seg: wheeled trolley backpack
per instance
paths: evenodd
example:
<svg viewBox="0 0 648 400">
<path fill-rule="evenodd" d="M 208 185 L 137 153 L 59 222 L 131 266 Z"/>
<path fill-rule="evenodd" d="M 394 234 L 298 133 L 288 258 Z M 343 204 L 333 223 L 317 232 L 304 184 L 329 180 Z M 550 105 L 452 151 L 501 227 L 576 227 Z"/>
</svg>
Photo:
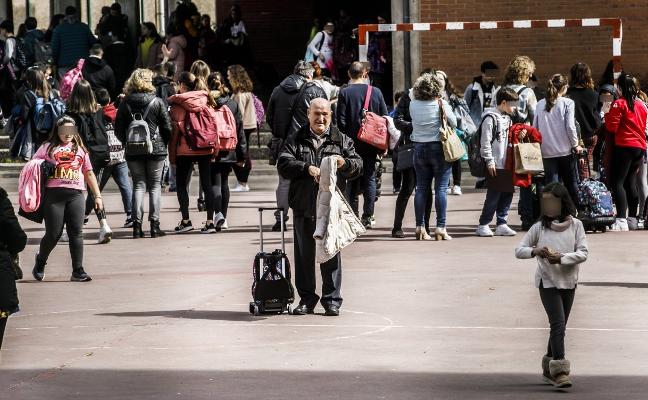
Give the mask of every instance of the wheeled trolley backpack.
<svg viewBox="0 0 648 400">
<path fill-rule="evenodd" d="M 283 210 L 279 208 L 259 208 L 260 222 L 259 226 L 260 236 L 260 251 L 255 257 L 253 265 L 253 275 L 252 296 L 254 301 L 249 303 L 249 310 L 251 314 L 258 315 L 262 313 L 276 313 L 280 314 L 287 311 L 290 315 L 292 311 L 291 305 L 294 301 L 294 291 L 291 281 L 291 272 L 289 260 L 285 252 L 285 239 Z M 281 227 L 281 249 L 277 249 L 270 253 L 264 252 L 263 219 L 263 214 L 265 210 L 272 211 L 278 211 L 281 217 L 280 221 Z"/>
</svg>

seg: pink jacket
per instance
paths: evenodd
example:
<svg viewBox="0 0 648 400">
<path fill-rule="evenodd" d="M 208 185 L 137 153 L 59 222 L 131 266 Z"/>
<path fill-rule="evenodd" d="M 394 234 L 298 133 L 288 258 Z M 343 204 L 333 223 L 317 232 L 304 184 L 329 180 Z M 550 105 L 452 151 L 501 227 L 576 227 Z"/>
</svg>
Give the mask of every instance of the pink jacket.
<svg viewBox="0 0 648 400">
<path fill-rule="evenodd" d="M 174 76 L 174 80 L 178 80 L 181 74 L 185 68 L 185 49 L 187 46 L 187 41 L 184 35 L 177 35 L 169 38 L 167 42 L 167 46 L 171 53 L 169 57 L 169 61 L 173 62 L 176 66 L 176 72 Z"/>
<path fill-rule="evenodd" d="M 45 161 L 42 159 L 31 159 L 23 168 L 20 174 L 19 181 L 19 204 L 21 209 L 26 212 L 34 212 L 39 209 L 42 196 L 41 191 L 41 164 Z"/>
</svg>

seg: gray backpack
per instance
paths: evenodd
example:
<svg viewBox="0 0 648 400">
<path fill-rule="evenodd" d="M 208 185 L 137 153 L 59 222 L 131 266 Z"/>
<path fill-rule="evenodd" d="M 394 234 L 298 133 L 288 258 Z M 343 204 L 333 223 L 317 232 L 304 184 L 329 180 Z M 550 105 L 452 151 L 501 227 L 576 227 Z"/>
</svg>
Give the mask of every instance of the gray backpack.
<svg viewBox="0 0 648 400">
<path fill-rule="evenodd" d="M 130 105 L 126 104 L 128 111 L 131 115 L 132 119 L 127 128 L 126 143 L 125 148 L 126 154 L 130 156 L 143 155 L 149 155 L 153 153 L 153 144 L 157 137 L 158 129 L 156 128 L 155 136 L 151 137 L 149 125 L 146 120 L 149 112 L 155 100 L 155 97 L 146 107 L 143 114 L 141 113 L 133 113 Z"/>
</svg>

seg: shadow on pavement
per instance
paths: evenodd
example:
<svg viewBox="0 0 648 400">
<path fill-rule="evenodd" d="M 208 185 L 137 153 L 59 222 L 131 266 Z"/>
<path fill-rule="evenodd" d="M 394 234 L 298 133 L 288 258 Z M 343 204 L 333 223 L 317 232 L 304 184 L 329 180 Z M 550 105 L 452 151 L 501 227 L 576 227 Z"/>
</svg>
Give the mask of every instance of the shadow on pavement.
<svg viewBox="0 0 648 400">
<path fill-rule="evenodd" d="M 578 284 L 583 286 L 604 287 L 611 287 L 632 288 L 648 288 L 648 283 L 637 283 L 615 282 L 579 282 Z"/>
<path fill-rule="evenodd" d="M 110 400 L 137 399 L 166 400 L 182 398 L 189 399 L 262 399 L 266 400 L 305 399 L 313 400 L 322 399 L 366 400 L 383 399 L 404 400 L 425 399 L 444 400 L 448 399 L 469 400 L 513 399 L 517 400 L 562 399 L 604 400 L 619 398 L 626 400 L 643 399 L 648 388 L 648 379 L 638 376 L 574 376 L 574 388 L 560 393 L 551 386 L 540 384 L 540 375 L 524 374 L 415 373 L 373 371 L 308 371 L 255 370 L 251 371 L 135 370 L 79 369 L 65 367 L 49 370 L 19 370 L 3 369 L 0 375 L 0 390 L 7 399 L 18 400 L 46 399 L 53 400 L 76 398 Z"/>
<path fill-rule="evenodd" d="M 267 318 L 261 316 L 256 317 L 247 312 L 233 311 L 221 311 L 199 310 L 170 310 L 166 311 L 152 311 L 130 312 L 100 313 L 94 315 L 101 316 L 126 317 L 136 318 L 134 317 L 162 317 L 184 319 L 211 320 L 238 322 L 254 322 L 264 320 Z"/>
</svg>

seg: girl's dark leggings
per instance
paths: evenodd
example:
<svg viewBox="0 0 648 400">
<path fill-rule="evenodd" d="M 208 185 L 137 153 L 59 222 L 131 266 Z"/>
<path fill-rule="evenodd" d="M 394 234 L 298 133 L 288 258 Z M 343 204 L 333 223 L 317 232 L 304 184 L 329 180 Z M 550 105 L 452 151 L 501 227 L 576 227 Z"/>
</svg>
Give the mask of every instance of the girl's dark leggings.
<svg viewBox="0 0 648 400">
<path fill-rule="evenodd" d="M 561 360 L 565 358 L 565 347 L 564 342 L 566 326 L 573 303 L 575 294 L 575 289 L 544 288 L 542 281 L 539 289 L 541 300 L 547 314 L 550 325 L 550 336 L 546 355 L 555 360 Z"/>
<path fill-rule="evenodd" d="M 46 188 L 45 195 L 43 201 L 43 210 L 45 226 L 45 234 L 40 243 L 40 247 L 38 256 L 39 261 L 45 263 L 58 241 L 62 233 L 63 227 L 65 224 L 69 239 L 69 247 L 72 260 L 72 265 L 73 269 L 78 269 L 83 267 L 83 222 L 85 214 L 85 199 L 82 191 L 74 189 L 62 188 Z"/>
<path fill-rule="evenodd" d="M 2 344 L 5 330 L 8 318 L 0 318 L 0 349 L 2 348 Z"/>
<path fill-rule="evenodd" d="M 256 131 L 256 129 L 244 129 L 247 145 L 245 159 L 245 163 L 243 167 L 237 165 L 233 165 L 232 167 L 236 176 L 238 181 L 242 183 L 247 183 L 249 178 L 250 173 L 252 168 L 252 161 L 250 155 L 249 149 L 250 137 L 252 133 Z"/>
</svg>

